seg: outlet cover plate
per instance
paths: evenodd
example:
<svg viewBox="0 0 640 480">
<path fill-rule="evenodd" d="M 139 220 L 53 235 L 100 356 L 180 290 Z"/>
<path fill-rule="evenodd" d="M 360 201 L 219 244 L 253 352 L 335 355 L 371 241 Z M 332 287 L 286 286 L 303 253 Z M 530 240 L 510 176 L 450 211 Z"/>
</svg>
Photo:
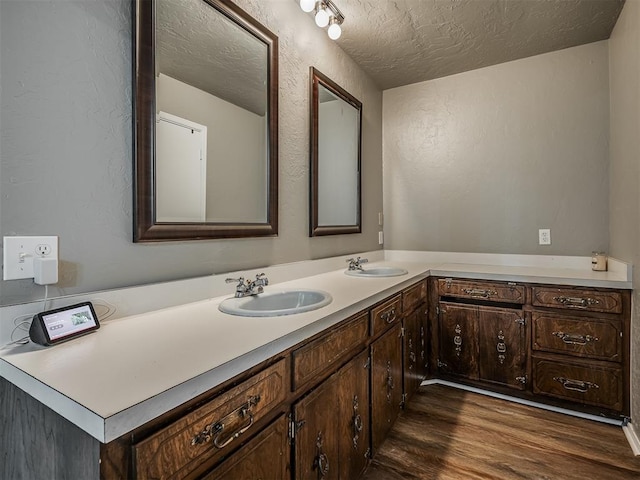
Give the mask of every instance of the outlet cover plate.
<svg viewBox="0 0 640 480">
<path fill-rule="evenodd" d="M 58 236 L 7 236 L 3 238 L 3 280 L 10 280 L 30 278 L 34 278 L 33 259 L 36 256 L 48 258 L 58 259 Z"/>
<path fill-rule="evenodd" d="M 550 229 L 539 229 L 539 245 L 550 245 L 551 243 Z"/>
</svg>

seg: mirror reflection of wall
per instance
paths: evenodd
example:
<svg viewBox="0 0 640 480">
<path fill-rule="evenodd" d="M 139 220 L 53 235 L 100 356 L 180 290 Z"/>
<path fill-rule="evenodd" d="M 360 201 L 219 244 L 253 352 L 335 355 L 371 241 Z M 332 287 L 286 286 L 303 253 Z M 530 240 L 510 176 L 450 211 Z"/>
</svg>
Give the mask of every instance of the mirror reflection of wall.
<svg viewBox="0 0 640 480">
<path fill-rule="evenodd" d="M 361 177 L 360 173 L 361 159 L 361 116 L 362 104 L 345 90 L 312 66 L 310 70 L 311 130 L 311 187 L 310 236 L 361 233 Z"/>
<path fill-rule="evenodd" d="M 318 140 L 318 226 L 345 225 L 354 225 L 358 223 L 358 177 L 359 173 L 358 150 L 359 126 L 359 111 L 320 84 L 319 89 Z"/>
<path fill-rule="evenodd" d="M 157 79 L 157 109 L 205 126 L 208 133 L 206 158 L 208 163 L 204 169 L 207 173 L 205 193 L 205 218 L 199 221 L 214 222 L 264 222 L 266 218 L 266 182 L 267 164 L 265 156 L 266 148 L 266 117 L 259 115 L 161 73 Z M 157 142 L 159 155 L 163 147 L 162 131 L 157 130 Z M 181 189 L 173 189 L 186 193 L 197 186 L 189 183 L 183 185 Z M 176 152 L 174 159 L 176 164 L 183 164 L 185 160 Z M 158 204 L 157 220 L 162 221 L 160 208 Z M 186 152 L 188 152 L 188 144 L 185 144 Z M 159 191 L 163 188 L 158 184 Z"/>
</svg>

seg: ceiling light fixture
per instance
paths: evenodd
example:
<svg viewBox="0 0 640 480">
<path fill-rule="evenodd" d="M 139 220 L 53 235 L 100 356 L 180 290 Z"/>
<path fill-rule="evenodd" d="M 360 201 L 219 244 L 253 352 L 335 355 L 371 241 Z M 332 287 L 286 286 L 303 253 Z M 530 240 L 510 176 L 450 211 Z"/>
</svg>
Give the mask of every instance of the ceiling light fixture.
<svg viewBox="0 0 640 480">
<path fill-rule="evenodd" d="M 300 6 L 303 11 L 307 13 L 309 13 L 314 10 L 314 9 L 316 5 L 316 0 L 300 0 Z"/>
<path fill-rule="evenodd" d="M 304 12 L 313 13 L 315 22 L 320 28 L 329 27 L 327 31 L 329 37 L 334 40 L 338 39 L 341 35 L 342 31 L 341 26 L 344 21 L 345 17 L 331 0 L 299 0 L 300 7 Z"/>
</svg>

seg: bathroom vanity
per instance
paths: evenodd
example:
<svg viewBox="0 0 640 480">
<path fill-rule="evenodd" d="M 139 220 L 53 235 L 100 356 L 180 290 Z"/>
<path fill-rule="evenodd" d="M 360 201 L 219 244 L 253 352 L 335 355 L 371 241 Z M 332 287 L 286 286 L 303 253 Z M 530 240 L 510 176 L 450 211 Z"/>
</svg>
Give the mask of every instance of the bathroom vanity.
<svg viewBox="0 0 640 480">
<path fill-rule="evenodd" d="M 319 310 L 281 317 L 251 318 L 226 315 L 217 310 L 223 296 L 106 322 L 99 332 L 50 349 L 32 347 L 0 356 L 2 417 L 14 416 L 3 428 L 2 444 L 10 459 L 2 474 L 96 479 L 215 478 L 357 478 L 386 437 L 397 416 L 425 377 L 445 378 L 576 410 L 618 417 L 628 415 L 628 373 L 629 277 L 612 272 L 600 273 L 551 267 L 508 267 L 443 262 L 413 254 L 411 261 L 399 254 L 385 263 L 407 269 L 407 275 L 385 278 L 360 278 L 344 275 L 344 268 L 299 278 L 277 285 L 319 289 L 331 293 L 334 302 Z M 576 299 L 586 293 L 586 307 Z"/>
</svg>

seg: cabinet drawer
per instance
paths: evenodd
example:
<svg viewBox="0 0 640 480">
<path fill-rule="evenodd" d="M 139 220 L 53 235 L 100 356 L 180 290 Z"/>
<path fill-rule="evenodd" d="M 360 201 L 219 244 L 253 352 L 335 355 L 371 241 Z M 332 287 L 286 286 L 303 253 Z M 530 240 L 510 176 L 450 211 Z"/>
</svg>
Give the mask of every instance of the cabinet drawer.
<svg viewBox="0 0 640 480">
<path fill-rule="evenodd" d="M 188 478 L 196 473 L 194 470 L 212 466 L 214 460 L 232 450 L 239 442 L 233 440 L 253 434 L 252 426 L 278 406 L 286 397 L 286 361 L 282 360 L 250 378 L 239 385 L 224 393 L 133 447 L 137 479 L 167 479 Z"/>
<path fill-rule="evenodd" d="M 427 295 L 427 285 L 425 280 L 420 283 L 408 288 L 402 292 L 402 309 L 403 313 L 407 313 L 412 311 L 416 306 L 426 301 Z"/>
<path fill-rule="evenodd" d="M 365 343 L 368 335 L 368 316 L 365 312 L 329 333 L 294 351 L 292 356 L 293 360 L 293 390 L 295 391 L 300 387 L 314 380 L 320 381 L 322 372 L 331 373 L 330 369 L 356 347 Z"/>
<path fill-rule="evenodd" d="M 512 283 L 500 283 L 452 279 L 439 279 L 438 283 L 439 295 L 441 296 L 462 298 L 519 304 L 525 304 L 525 287 Z"/>
<path fill-rule="evenodd" d="M 620 292 L 614 291 L 597 291 L 588 289 L 566 288 L 540 287 L 532 287 L 532 305 L 539 306 L 599 312 L 612 313 L 622 313 L 622 296 Z"/>
<path fill-rule="evenodd" d="M 585 363 L 537 358 L 533 360 L 533 394 L 541 394 L 561 399 L 579 402 L 583 404 L 606 408 L 611 410 L 622 411 L 623 407 L 623 376 L 621 368 L 600 363 Z"/>
<path fill-rule="evenodd" d="M 622 361 L 622 350 L 621 321 L 615 320 L 584 318 L 534 312 L 532 316 L 533 334 L 533 350 L 551 352 L 611 361 Z"/>
<path fill-rule="evenodd" d="M 384 331 L 392 325 L 399 322 L 401 319 L 401 296 L 398 295 L 371 310 L 371 335 L 376 336 Z"/>
</svg>

